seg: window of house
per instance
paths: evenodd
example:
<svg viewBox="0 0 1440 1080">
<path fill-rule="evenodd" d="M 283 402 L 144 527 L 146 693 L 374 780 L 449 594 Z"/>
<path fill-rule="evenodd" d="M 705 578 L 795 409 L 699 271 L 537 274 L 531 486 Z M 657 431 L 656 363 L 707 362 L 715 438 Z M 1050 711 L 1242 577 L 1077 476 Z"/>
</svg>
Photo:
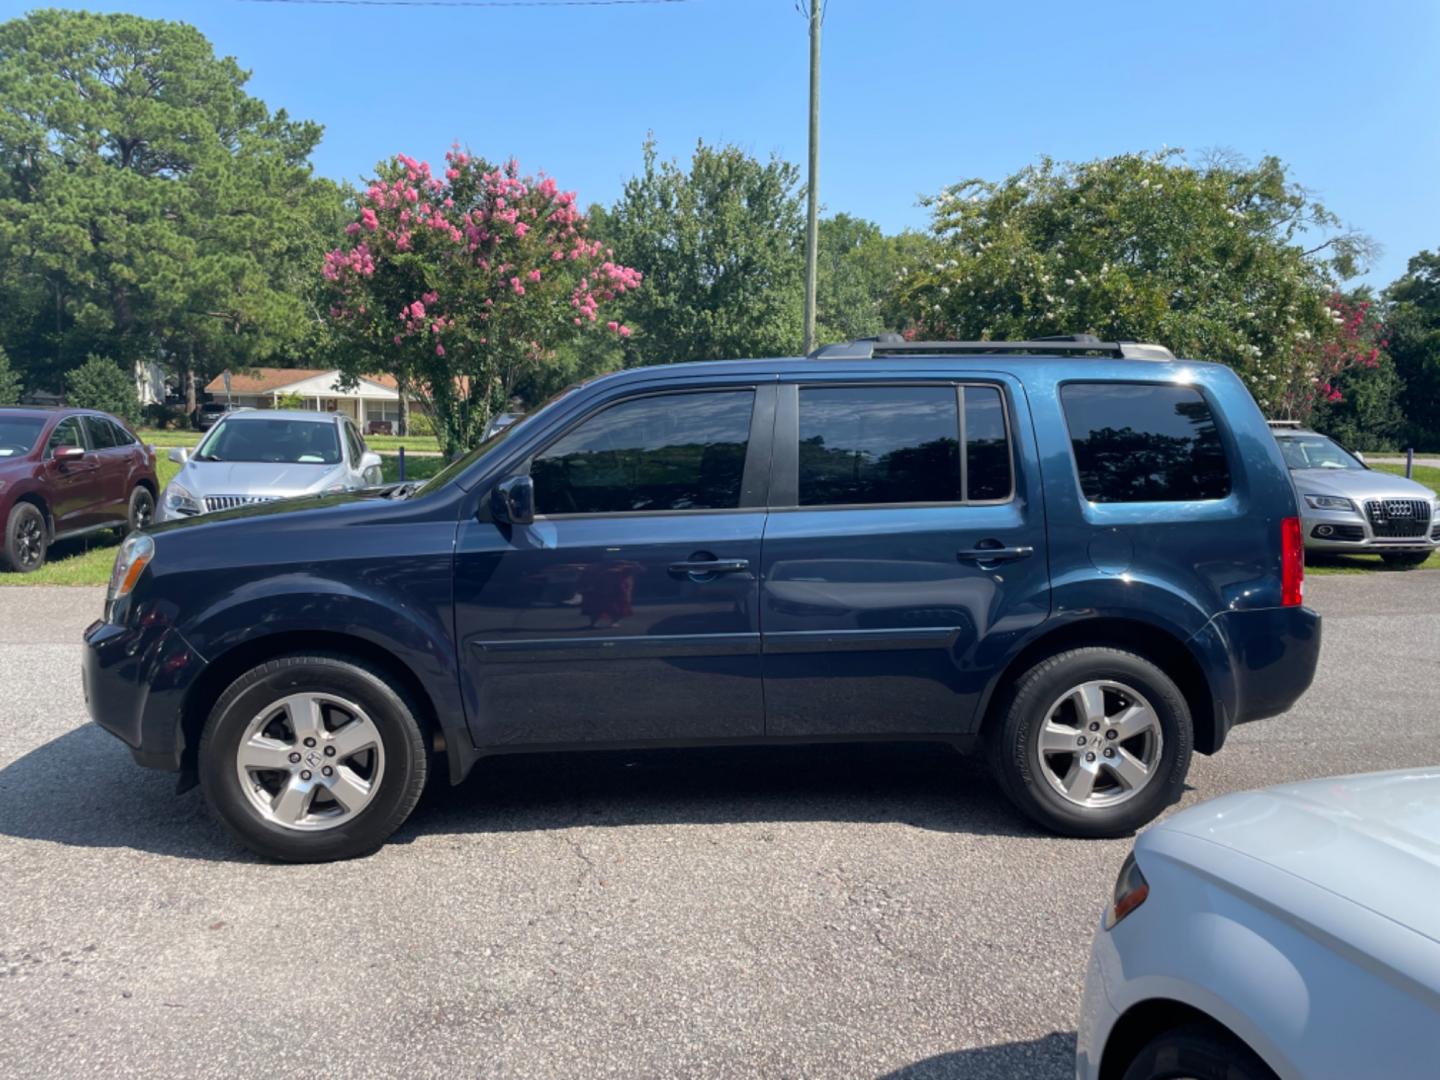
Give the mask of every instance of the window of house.
<svg viewBox="0 0 1440 1080">
<path fill-rule="evenodd" d="M 655 395 L 623 401 L 591 416 L 538 455 L 530 464 L 538 514 L 616 513 L 738 508 L 755 393 L 748 390 Z"/>
<path fill-rule="evenodd" d="M 1232 488 L 1225 452 L 1209 405 L 1196 389 L 1174 384 L 1067 384 L 1060 391 L 1082 491 L 1091 503 L 1212 500 L 1226 497 Z"/>
</svg>

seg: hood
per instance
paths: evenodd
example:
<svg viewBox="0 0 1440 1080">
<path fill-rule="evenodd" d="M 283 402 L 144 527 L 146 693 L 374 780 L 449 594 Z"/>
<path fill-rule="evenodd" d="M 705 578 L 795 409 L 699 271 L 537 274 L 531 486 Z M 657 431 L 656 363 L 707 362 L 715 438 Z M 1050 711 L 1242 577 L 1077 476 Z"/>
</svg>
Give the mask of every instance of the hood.
<svg viewBox="0 0 1440 1080">
<path fill-rule="evenodd" d="M 1440 767 L 1359 775 L 1299 783 L 1221 797 L 1174 815 L 1156 828 L 1197 837 L 1259 859 L 1440 943 L 1440 801 Z"/>
<path fill-rule="evenodd" d="M 174 479 L 193 495 L 248 495 L 285 497 L 320 491 L 340 481 L 344 473 L 343 465 L 208 461 L 191 460 L 183 467 Z"/>
<path fill-rule="evenodd" d="M 1345 469 L 1320 469 L 1291 470 L 1291 477 L 1299 495 L 1318 494 L 1339 496 L 1359 500 L 1384 497 L 1435 499 L 1435 493 L 1420 483 L 1377 470 Z"/>
</svg>

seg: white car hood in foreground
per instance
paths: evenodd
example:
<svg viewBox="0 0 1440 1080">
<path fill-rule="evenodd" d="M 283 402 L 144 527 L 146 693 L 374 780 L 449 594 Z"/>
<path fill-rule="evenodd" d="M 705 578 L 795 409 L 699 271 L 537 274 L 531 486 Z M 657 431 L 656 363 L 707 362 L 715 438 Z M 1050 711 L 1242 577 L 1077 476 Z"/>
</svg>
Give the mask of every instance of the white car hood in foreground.
<svg viewBox="0 0 1440 1080">
<path fill-rule="evenodd" d="M 1263 861 L 1440 943 L 1440 768 L 1347 776 L 1281 786 L 1220 797 L 1176 814 L 1153 828 L 1200 838 Z"/>
<path fill-rule="evenodd" d="M 195 496 L 220 495 L 287 496 L 309 493 L 339 482 L 343 477 L 343 465 L 237 462 L 192 460 L 176 475 L 175 480 Z"/>
</svg>

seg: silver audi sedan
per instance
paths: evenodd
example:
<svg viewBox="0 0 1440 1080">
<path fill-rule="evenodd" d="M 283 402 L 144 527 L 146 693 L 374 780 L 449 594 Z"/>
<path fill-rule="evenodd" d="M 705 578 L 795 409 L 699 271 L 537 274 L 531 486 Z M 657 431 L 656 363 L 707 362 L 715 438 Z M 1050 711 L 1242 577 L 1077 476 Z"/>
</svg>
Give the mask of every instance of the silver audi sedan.
<svg viewBox="0 0 1440 1080">
<path fill-rule="evenodd" d="M 226 414 L 205 436 L 190 455 L 183 449 L 170 450 L 169 458 L 183 466 L 166 487 L 156 513 L 157 521 L 186 519 L 214 511 L 290 497 L 356 490 L 382 483 L 381 456 L 368 450 L 354 422 L 342 415 L 304 411 L 248 410 Z"/>
<path fill-rule="evenodd" d="M 1388 563 L 1399 566 L 1419 566 L 1440 546 L 1440 508 L 1434 491 L 1412 480 L 1369 468 L 1362 459 L 1323 434 L 1301 427 L 1272 421 L 1272 428 L 1295 487 L 1307 551 L 1323 553 L 1377 553 Z"/>
</svg>

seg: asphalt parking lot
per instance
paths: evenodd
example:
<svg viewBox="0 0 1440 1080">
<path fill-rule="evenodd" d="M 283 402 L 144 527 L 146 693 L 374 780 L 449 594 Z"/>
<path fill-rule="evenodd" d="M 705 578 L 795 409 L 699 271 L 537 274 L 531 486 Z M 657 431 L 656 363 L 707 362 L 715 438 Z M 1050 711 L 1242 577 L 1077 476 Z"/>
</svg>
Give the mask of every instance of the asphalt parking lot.
<svg viewBox="0 0 1440 1080">
<path fill-rule="evenodd" d="M 173 778 L 136 769 L 121 744 L 87 724 L 77 674 L 80 631 L 100 609 L 99 589 L 0 590 L 0 1060 L 7 1075 L 696 1076 L 1064 1077 L 1071 1074 L 1074 1030 L 1087 945 L 1129 843 L 1058 840 L 1029 829 L 1006 805 L 979 766 L 932 747 L 793 748 L 495 759 L 481 764 L 463 788 L 437 793 L 385 849 L 370 858 L 332 866 L 284 867 L 252 860 L 211 823 L 197 791 L 174 798 Z M 1321 675 L 1292 714 L 1239 729 L 1218 758 L 1197 758 L 1185 802 L 1283 780 L 1436 762 L 1433 702 L 1440 696 L 1440 572 L 1311 579 L 1308 598 L 1326 617 Z"/>
</svg>

